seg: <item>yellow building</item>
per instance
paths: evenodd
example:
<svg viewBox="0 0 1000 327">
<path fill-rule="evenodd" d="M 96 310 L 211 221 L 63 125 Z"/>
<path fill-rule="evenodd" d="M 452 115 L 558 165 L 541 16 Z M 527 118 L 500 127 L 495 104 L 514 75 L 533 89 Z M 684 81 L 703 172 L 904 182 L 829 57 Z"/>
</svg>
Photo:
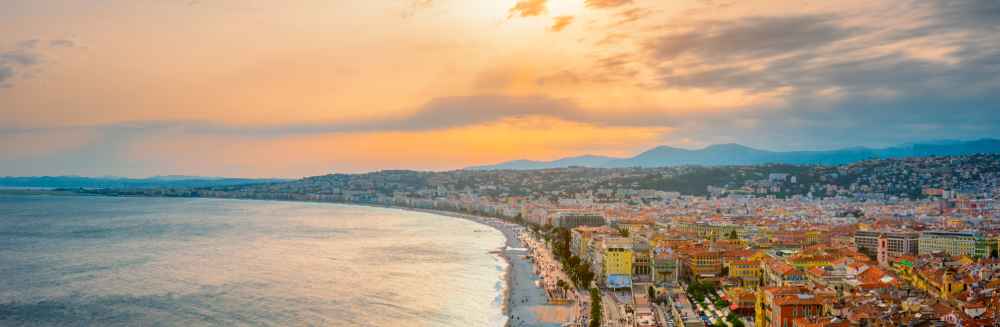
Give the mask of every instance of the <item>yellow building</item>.
<svg viewBox="0 0 1000 327">
<path fill-rule="evenodd" d="M 950 272 L 939 269 L 916 269 L 902 265 L 896 265 L 900 268 L 901 276 L 910 281 L 913 286 L 926 292 L 942 300 L 949 300 L 966 289 L 966 285 L 961 279 L 957 278 Z"/>
<path fill-rule="evenodd" d="M 729 264 L 729 276 L 740 279 L 741 286 L 758 286 L 758 285 L 763 273 L 759 262 L 755 260 L 738 260 Z"/>
<path fill-rule="evenodd" d="M 631 277 L 632 273 L 633 254 L 632 247 L 632 240 L 628 238 L 605 238 L 602 246 L 603 262 L 603 276 L 622 275 Z"/>
<path fill-rule="evenodd" d="M 788 263 L 800 270 L 807 270 L 816 267 L 832 266 L 832 261 L 836 258 L 832 256 L 824 254 L 804 254 L 800 255 L 796 255 L 788 259 Z"/>
</svg>

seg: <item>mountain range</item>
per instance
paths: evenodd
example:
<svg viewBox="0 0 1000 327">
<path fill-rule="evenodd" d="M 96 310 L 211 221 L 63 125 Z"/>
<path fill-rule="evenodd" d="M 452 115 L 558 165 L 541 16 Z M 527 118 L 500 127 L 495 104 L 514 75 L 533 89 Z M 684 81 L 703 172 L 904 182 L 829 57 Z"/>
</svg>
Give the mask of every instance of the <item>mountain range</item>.
<svg viewBox="0 0 1000 327">
<path fill-rule="evenodd" d="M 757 149 L 737 144 L 723 144 L 713 145 L 700 149 L 691 150 L 665 146 L 659 146 L 629 158 L 622 158 L 588 155 L 564 158 L 552 161 L 517 160 L 491 165 L 470 167 L 465 169 L 474 170 L 525 170 L 573 167 L 612 168 L 637 167 L 660 167 L 690 165 L 715 166 L 734 165 L 783 164 L 838 165 L 879 158 L 903 158 L 907 157 L 964 155 L 982 153 L 1000 153 L 1000 139 L 980 139 L 968 141 L 958 141 L 948 140 L 905 144 L 886 148 L 874 148 L 858 147 L 821 151 L 772 151 Z"/>
</svg>

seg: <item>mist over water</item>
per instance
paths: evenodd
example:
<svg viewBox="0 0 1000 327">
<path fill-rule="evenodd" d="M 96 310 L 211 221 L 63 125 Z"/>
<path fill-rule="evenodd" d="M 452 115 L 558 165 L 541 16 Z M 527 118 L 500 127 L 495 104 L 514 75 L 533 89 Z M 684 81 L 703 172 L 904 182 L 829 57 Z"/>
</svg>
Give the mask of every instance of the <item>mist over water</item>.
<svg viewBox="0 0 1000 327">
<path fill-rule="evenodd" d="M 466 220 L 398 210 L 328 204 L 231 200 L 29 196 L 0 196 L 0 325 L 222 325 L 479 326 L 502 325 L 502 275 L 506 262 L 487 252 L 502 247 L 504 240 L 500 232 Z"/>
</svg>

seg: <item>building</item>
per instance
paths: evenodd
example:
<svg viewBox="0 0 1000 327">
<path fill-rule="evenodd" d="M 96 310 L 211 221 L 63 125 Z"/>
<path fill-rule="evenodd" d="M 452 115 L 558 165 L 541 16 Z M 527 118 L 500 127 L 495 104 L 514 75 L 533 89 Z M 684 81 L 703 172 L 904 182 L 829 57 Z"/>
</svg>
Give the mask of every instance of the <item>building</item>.
<svg viewBox="0 0 1000 327">
<path fill-rule="evenodd" d="M 589 226 L 596 227 L 605 225 L 605 219 L 603 215 L 599 213 L 587 211 L 558 211 L 553 214 L 550 220 L 553 226 L 570 229 L 582 226 Z"/>
<path fill-rule="evenodd" d="M 977 232 L 961 232 L 939 231 L 926 231 L 921 233 L 919 243 L 919 254 L 921 255 L 942 252 L 952 256 L 966 255 L 973 258 L 984 258 L 987 254 L 987 243 L 985 238 Z"/>
<path fill-rule="evenodd" d="M 887 243 L 887 253 L 890 258 L 896 258 L 908 255 L 918 255 L 919 247 L 920 234 L 915 232 L 895 231 L 856 231 L 854 238 L 855 246 L 858 251 L 874 255 L 878 252 L 879 237 L 885 236 Z"/>
<path fill-rule="evenodd" d="M 741 286 L 748 287 L 755 287 L 759 285 L 763 274 L 760 263 L 755 260 L 737 260 L 729 263 L 729 276 L 738 279 Z"/>
<path fill-rule="evenodd" d="M 677 256 L 673 253 L 666 250 L 654 249 L 652 259 L 653 279 L 654 283 L 661 284 L 676 284 L 678 280 L 680 267 Z"/>
<path fill-rule="evenodd" d="M 819 317 L 823 315 L 823 303 L 820 298 L 802 288 L 796 287 L 778 287 L 759 290 L 757 297 L 755 327 L 793 327 L 794 320 L 801 318 Z"/>
<path fill-rule="evenodd" d="M 716 280 L 721 274 L 723 265 L 721 252 L 715 250 L 703 249 L 694 249 L 685 253 L 687 256 L 686 265 L 691 277 L 701 280 Z"/>
<path fill-rule="evenodd" d="M 606 226 L 596 227 L 591 227 L 584 226 L 571 229 L 571 245 L 570 250 L 572 254 L 584 260 L 590 260 L 592 241 L 596 238 L 604 236 L 618 235 L 618 232 Z"/>
<path fill-rule="evenodd" d="M 652 230 L 655 225 L 655 220 L 648 217 L 632 217 L 630 218 L 619 218 L 613 222 L 613 227 L 625 230 L 631 235 L 638 235 Z"/>
<path fill-rule="evenodd" d="M 631 238 L 610 237 L 604 239 L 601 245 L 601 276 L 607 282 L 607 286 L 611 288 L 631 287 L 631 279 L 633 271 L 633 242 Z"/>
<path fill-rule="evenodd" d="M 845 265 L 831 265 L 833 266 L 815 267 L 805 271 L 806 276 L 810 283 L 817 286 L 834 289 L 839 294 L 852 286 L 849 281 L 848 277 L 847 268 Z"/>
<path fill-rule="evenodd" d="M 648 282 L 652 280 L 652 260 L 649 242 L 643 238 L 633 238 L 633 261 L 632 266 L 633 272 L 633 277 L 638 281 Z"/>
<path fill-rule="evenodd" d="M 741 239 L 746 237 L 746 230 L 743 225 L 729 224 L 704 223 L 702 222 L 694 223 L 682 222 L 677 225 L 679 230 L 696 235 L 699 237 L 709 239 L 728 239 L 735 231 L 737 238 Z"/>
<path fill-rule="evenodd" d="M 794 286 L 804 286 L 808 280 L 803 272 L 784 262 L 773 258 L 767 258 L 761 262 L 762 268 L 762 274 L 767 285 L 783 287 Z"/>
</svg>

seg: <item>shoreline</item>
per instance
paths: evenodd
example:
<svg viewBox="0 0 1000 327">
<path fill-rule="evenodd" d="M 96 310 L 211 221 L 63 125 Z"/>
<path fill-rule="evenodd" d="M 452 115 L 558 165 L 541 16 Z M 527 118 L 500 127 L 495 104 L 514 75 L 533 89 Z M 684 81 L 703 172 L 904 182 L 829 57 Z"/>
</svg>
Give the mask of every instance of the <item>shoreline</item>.
<svg viewBox="0 0 1000 327">
<path fill-rule="evenodd" d="M 507 264 L 502 278 L 505 283 L 502 293 L 503 300 L 501 304 L 502 314 L 508 317 L 505 326 L 509 326 L 512 318 L 511 313 L 511 301 L 512 295 L 511 287 L 514 278 L 512 272 L 514 264 L 510 254 L 507 253 L 507 249 L 515 247 L 520 241 L 519 237 L 513 231 L 501 226 L 500 227 L 483 220 L 492 218 L 472 215 L 431 209 L 422 209 L 388 206 L 371 206 L 376 207 L 431 214 L 470 221 L 482 225 L 490 227 L 504 235 L 505 240 L 504 245 L 497 249 L 489 252 L 498 256 Z"/>
<path fill-rule="evenodd" d="M 470 214 L 430 209 L 398 207 L 392 206 L 375 206 L 378 207 L 396 209 L 407 211 L 425 213 L 466 220 L 490 227 L 502 233 L 505 237 L 504 246 L 492 253 L 496 254 L 507 263 L 504 273 L 504 281 L 502 311 L 507 320 L 503 326 L 560 326 L 562 323 L 546 323 L 537 318 L 533 310 L 539 306 L 547 305 L 547 297 L 542 288 L 534 285 L 539 278 L 533 271 L 533 264 L 524 258 L 526 254 L 514 249 L 523 249 L 524 245 L 518 234 L 511 226 L 523 227 L 497 218 L 487 217 Z"/>
</svg>

